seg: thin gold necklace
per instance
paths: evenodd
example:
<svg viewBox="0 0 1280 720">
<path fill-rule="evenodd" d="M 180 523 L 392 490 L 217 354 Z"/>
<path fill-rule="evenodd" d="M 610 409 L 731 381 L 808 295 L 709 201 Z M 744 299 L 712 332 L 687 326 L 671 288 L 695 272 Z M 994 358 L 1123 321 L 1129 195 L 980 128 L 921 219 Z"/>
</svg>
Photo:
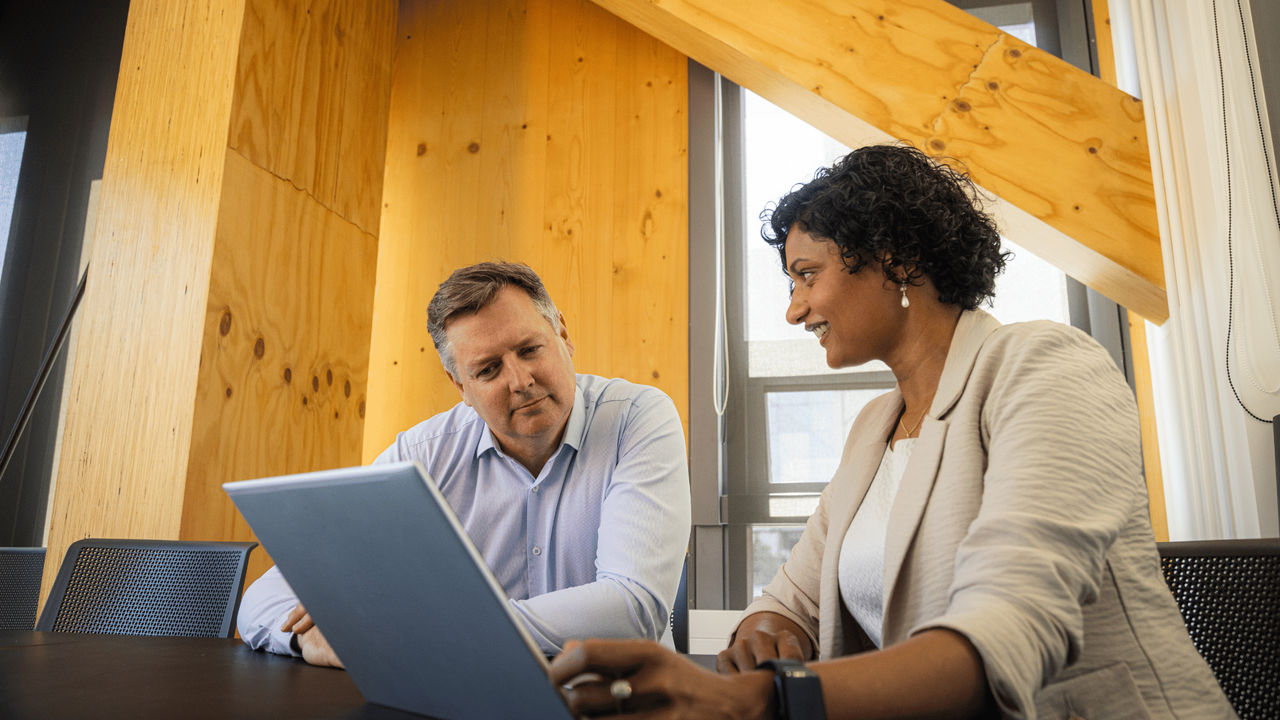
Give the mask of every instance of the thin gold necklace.
<svg viewBox="0 0 1280 720">
<path fill-rule="evenodd" d="M 925 412 L 922 412 L 916 423 L 911 428 L 907 428 L 902 421 L 905 413 L 899 418 L 899 426 L 904 432 L 906 438 L 913 438 L 916 430 L 918 430 L 927 412 L 927 407 Z"/>
</svg>

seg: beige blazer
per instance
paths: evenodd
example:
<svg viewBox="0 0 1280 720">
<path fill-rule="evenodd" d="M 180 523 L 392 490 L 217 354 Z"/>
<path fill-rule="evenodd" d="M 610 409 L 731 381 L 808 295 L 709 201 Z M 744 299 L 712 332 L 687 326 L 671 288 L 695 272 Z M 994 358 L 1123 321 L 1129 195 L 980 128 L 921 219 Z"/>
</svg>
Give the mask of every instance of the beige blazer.
<svg viewBox="0 0 1280 720">
<path fill-rule="evenodd" d="M 1236 717 L 1191 641 L 1159 569 L 1141 466 L 1137 415 L 1132 393 L 1107 353 L 1083 332 L 1056 323 L 1038 322 L 1002 326 L 983 311 L 966 311 L 959 320 L 938 387 L 890 511 L 885 552 L 883 643 L 888 647 L 928 628 L 950 628 L 966 636 L 982 656 L 988 683 L 1003 716 L 1023 718 L 1224 718 Z M 853 423 L 840 465 L 788 561 L 745 614 L 766 610 L 781 613 L 804 627 L 824 660 L 873 648 L 847 611 L 838 587 L 839 551 L 850 523 L 872 481 L 902 407 L 901 394 L 895 390 L 871 402 Z"/>
</svg>

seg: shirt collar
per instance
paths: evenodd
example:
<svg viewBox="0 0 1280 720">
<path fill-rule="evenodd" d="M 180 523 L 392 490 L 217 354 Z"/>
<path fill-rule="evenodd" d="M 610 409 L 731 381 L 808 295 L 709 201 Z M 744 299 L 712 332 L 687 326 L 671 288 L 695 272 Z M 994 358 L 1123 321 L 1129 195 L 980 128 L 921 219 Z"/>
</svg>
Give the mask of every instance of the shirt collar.
<svg viewBox="0 0 1280 720">
<path fill-rule="evenodd" d="M 581 448 L 586 431 L 585 402 L 582 389 L 575 380 L 575 387 L 574 402 L 565 429 L 561 444 L 570 446 L 576 451 Z M 485 429 L 477 445 L 475 453 L 476 457 L 480 457 L 490 450 L 502 454 L 494 437 L 493 432 L 486 424 Z"/>
</svg>

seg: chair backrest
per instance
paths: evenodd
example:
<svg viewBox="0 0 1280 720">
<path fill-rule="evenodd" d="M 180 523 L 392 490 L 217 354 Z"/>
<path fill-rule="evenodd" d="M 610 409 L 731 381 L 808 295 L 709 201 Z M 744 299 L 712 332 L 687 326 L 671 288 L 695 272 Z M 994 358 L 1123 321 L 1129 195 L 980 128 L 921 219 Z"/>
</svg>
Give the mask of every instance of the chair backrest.
<svg viewBox="0 0 1280 720">
<path fill-rule="evenodd" d="M 75 542 L 68 550 L 36 629 L 41 631 L 197 637 L 232 637 L 249 553 L 258 543 L 88 539 Z"/>
<path fill-rule="evenodd" d="M 32 630 L 35 625 L 45 557 L 45 548 L 0 548 L 0 630 Z"/>
<path fill-rule="evenodd" d="M 1213 671 L 1227 697 L 1241 718 L 1280 718 L 1280 538 L 1273 539 L 1157 543 L 1164 575 L 1182 614 L 1192 640 Z"/>
<path fill-rule="evenodd" d="M 677 594 L 671 614 L 670 626 L 672 631 L 672 639 L 676 651 L 687 655 L 689 647 L 689 607 L 687 589 L 687 579 L 689 559 L 690 555 L 686 554 L 681 576 L 678 585 Z"/>
</svg>

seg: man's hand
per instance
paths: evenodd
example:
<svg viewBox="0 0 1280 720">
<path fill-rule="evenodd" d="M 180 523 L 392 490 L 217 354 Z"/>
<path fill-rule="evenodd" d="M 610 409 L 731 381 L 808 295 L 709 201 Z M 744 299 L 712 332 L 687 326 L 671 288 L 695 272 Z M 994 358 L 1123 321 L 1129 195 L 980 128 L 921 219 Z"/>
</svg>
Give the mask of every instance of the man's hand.
<svg viewBox="0 0 1280 720">
<path fill-rule="evenodd" d="M 286 618 L 280 629 L 284 632 L 293 632 L 296 634 L 302 634 L 314 627 L 314 623 L 302 604 L 298 603 L 290 612 Z"/>
<path fill-rule="evenodd" d="M 761 661 L 778 658 L 793 659 L 804 661 L 812 658 L 812 644 L 800 625 L 779 614 L 770 612 L 759 612 L 749 616 L 740 624 L 729 646 L 717 655 L 717 670 L 722 673 L 740 673 L 754 671 Z"/>
<path fill-rule="evenodd" d="M 296 636 L 304 660 L 311 665 L 329 666 L 341 668 L 345 667 L 319 629 L 314 623 L 302 604 L 298 604 L 291 610 L 280 629 L 285 632 L 293 632 Z"/>
<path fill-rule="evenodd" d="M 322 634 L 318 627 L 312 626 L 311 629 L 297 635 L 303 658 L 308 664 L 341 668 L 345 667 Z"/>
</svg>

